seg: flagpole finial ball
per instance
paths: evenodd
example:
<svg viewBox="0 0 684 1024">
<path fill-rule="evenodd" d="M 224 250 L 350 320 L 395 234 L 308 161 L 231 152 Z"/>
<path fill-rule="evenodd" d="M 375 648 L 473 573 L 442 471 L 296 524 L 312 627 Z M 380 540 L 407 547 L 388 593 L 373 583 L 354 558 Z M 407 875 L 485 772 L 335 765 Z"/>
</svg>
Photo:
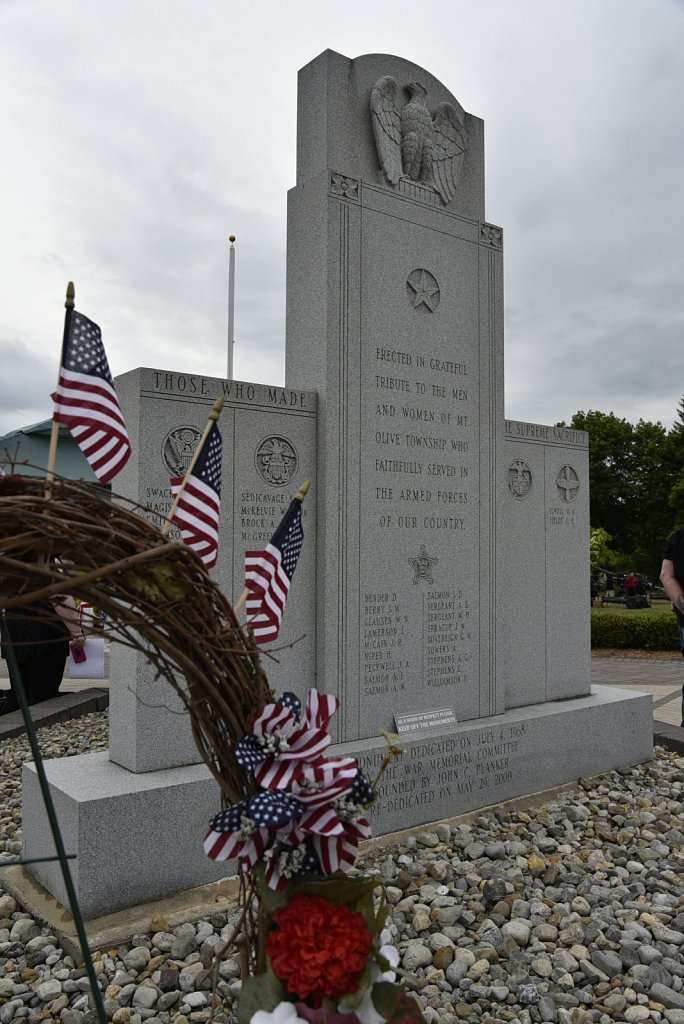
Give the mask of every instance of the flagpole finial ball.
<svg viewBox="0 0 684 1024">
<path fill-rule="evenodd" d="M 303 502 L 304 498 L 308 492 L 310 485 L 310 480 L 305 480 L 295 496 L 295 499 Z"/>
<path fill-rule="evenodd" d="M 232 235 L 229 236 L 229 242 L 230 240 L 231 244 L 235 242 L 236 240 L 236 236 Z"/>
</svg>

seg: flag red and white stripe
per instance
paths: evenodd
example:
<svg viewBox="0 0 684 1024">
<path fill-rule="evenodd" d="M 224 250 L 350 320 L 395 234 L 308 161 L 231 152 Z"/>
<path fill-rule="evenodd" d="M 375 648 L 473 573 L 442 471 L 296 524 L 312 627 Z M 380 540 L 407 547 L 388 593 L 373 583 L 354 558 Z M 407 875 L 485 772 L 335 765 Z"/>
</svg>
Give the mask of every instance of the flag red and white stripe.
<svg viewBox="0 0 684 1024">
<path fill-rule="evenodd" d="M 218 553 L 220 507 L 222 440 L 217 425 L 213 423 L 199 454 L 192 472 L 186 482 L 172 518 L 180 530 L 184 542 L 195 551 L 207 568 L 211 568 L 216 564 Z M 174 499 L 183 486 L 184 477 L 170 479 Z"/>
<path fill-rule="evenodd" d="M 51 396 L 55 404 L 53 420 L 68 427 L 100 482 L 107 483 L 123 468 L 131 453 L 131 447 L 122 411 L 117 397 L 102 341 L 100 327 L 75 310 L 68 310 L 64 345 L 57 389 Z"/>
<path fill-rule="evenodd" d="M 294 498 L 265 550 L 245 552 L 245 585 L 249 593 L 246 600 L 246 612 L 256 643 L 272 642 L 277 639 L 292 578 L 303 543 L 303 533 L 301 517 L 301 500 Z"/>
<path fill-rule="evenodd" d="M 353 821 L 344 822 L 344 832 L 331 835 L 314 834 L 312 838 L 313 846 L 319 860 L 323 874 L 327 875 L 332 874 L 339 870 L 353 865 L 358 854 L 358 846 L 360 841 L 371 837 L 371 830 L 369 822 L 364 818 L 360 818 Z"/>
</svg>

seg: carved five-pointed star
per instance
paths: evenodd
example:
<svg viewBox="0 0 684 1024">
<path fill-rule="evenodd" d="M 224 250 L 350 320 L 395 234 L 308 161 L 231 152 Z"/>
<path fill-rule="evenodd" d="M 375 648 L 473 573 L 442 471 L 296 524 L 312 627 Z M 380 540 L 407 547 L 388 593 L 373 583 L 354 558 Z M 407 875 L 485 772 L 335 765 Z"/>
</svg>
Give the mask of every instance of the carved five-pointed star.
<svg viewBox="0 0 684 1024">
<path fill-rule="evenodd" d="M 413 568 L 415 573 L 413 583 L 416 584 L 421 580 L 425 580 L 428 584 L 433 584 L 432 567 L 438 563 L 438 559 L 428 556 L 425 545 L 421 545 L 419 553 L 416 558 L 409 558 L 408 562 Z"/>
<path fill-rule="evenodd" d="M 424 269 L 420 274 L 420 278 L 415 282 L 409 279 L 408 284 L 414 292 L 413 303 L 413 309 L 417 308 L 423 303 L 432 313 L 436 309 L 439 292 L 439 287 L 436 285 L 431 285 L 427 278 Z"/>
</svg>

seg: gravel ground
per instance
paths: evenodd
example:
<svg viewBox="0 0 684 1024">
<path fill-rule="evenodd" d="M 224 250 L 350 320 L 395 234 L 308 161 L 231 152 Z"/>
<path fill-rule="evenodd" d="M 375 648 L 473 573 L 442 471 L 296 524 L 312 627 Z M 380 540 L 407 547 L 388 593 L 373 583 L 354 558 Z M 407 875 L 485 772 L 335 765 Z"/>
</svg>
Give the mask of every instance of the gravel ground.
<svg viewBox="0 0 684 1024">
<path fill-rule="evenodd" d="M 611 1022 L 684 1024 L 684 760 L 659 748 L 649 764 L 580 782 L 577 790 L 537 808 L 484 812 L 468 825 L 441 823 L 396 844 L 368 850 L 360 866 L 380 872 L 394 913 L 392 926 L 403 964 L 421 979 L 420 997 L 426 1022 L 479 1021 L 566 1024 L 607 1024 Z M 134 937 L 131 945 L 95 954 L 107 1015 L 116 1024 L 185 1024 L 209 1019 L 213 953 L 233 929 L 224 913 L 191 924 Z M 26 914 L 0 886 L 0 1023 L 60 1021 L 64 1024 L 89 1024 L 96 1019 L 89 1003 L 86 970 L 63 954 L 54 935 Z M 0 754 L 0 860 L 20 853 L 20 771 L 29 751 L 23 738 L 6 741 Z M 107 746 L 107 719 L 104 713 L 42 729 L 39 735 L 45 757 L 66 756 Z M 239 985 L 237 960 L 227 952 L 220 965 L 215 1021 L 230 1021 Z"/>
</svg>

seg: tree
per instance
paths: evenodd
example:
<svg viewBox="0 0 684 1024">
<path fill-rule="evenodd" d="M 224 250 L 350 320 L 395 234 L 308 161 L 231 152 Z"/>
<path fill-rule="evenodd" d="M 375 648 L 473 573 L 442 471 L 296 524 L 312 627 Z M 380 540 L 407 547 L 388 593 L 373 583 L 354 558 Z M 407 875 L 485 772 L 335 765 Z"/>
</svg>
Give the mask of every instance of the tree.
<svg viewBox="0 0 684 1024">
<path fill-rule="evenodd" d="M 680 525 L 684 522 L 684 395 L 678 405 L 677 416 L 672 428 L 667 437 L 667 454 L 668 464 L 673 477 L 673 481 L 668 497 L 668 502 L 672 515 L 673 528 Z"/>
<path fill-rule="evenodd" d="M 602 527 L 590 527 L 590 563 L 592 568 L 603 568 L 611 566 L 615 557 L 615 553 L 611 549 L 609 545 L 612 538 Z"/>
<path fill-rule="evenodd" d="M 673 514 L 669 499 L 675 479 L 674 468 L 668 459 L 667 434 L 662 424 L 639 420 L 633 431 L 630 474 L 631 478 L 629 495 L 633 513 L 630 517 L 627 531 L 628 543 L 625 549 L 634 553 L 636 565 L 643 568 L 650 576 L 657 576 L 662 559 L 662 553 L 666 538 L 672 531 Z"/>
<path fill-rule="evenodd" d="M 569 425 L 572 429 L 587 431 L 589 435 L 590 515 L 591 527 L 602 527 L 611 537 L 615 547 L 627 551 L 629 524 L 632 513 L 629 502 L 631 475 L 631 466 L 630 462 L 633 428 L 631 423 L 614 415 L 591 410 L 586 413 L 579 410 L 572 418 Z"/>
<path fill-rule="evenodd" d="M 635 425 L 610 413 L 578 411 L 572 418 L 569 427 L 589 432 L 590 514 L 591 528 L 602 528 L 611 538 L 613 548 L 624 554 L 631 567 L 657 578 L 665 539 L 672 532 L 674 519 L 673 502 L 680 506 L 684 517 L 684 399 L 680 405 L 681 423 L 668 435 L 662 424 L 641 420 Z"/>
</svg>

